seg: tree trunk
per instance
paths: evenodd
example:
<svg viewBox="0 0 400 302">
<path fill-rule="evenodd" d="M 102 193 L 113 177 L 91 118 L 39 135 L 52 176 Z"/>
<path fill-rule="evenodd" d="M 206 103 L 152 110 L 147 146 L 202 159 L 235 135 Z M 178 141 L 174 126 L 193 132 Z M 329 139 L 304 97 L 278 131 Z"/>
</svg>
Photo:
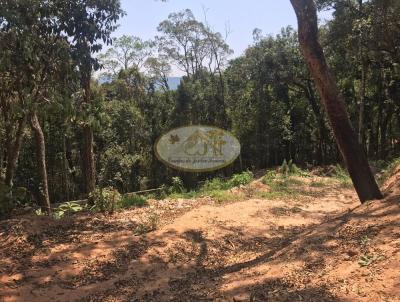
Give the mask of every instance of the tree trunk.
<svg viewBox="0 0 400 302">
<path fill-rule="evenodd" d="M 96 175 L 94 155 L 93 147 L 94 143 L 93 136 L 93 131 L 91 125 L 87 124 L 83 126 L 82 133 L 83 145 L 81 157 L 85 188 L 85 193 L 88 194 L 92 192 L 95 188 L 96 184 Z M 84 102 L 89 103 L 91 99 L 90 93 L 91 93 L 90 81 L 91 77 L 91 73 L 90 69 L 83 73 L 82 85 L 84 89 Z"/>
<path fill-rule="evenodd" d="M 8 142 L 7 155 L 7 163 L 5 181 L 6 185 L 11 187 L 13 184 L 13 179 L 17 164 L 24 135 L 24 132 L 26 124 L 26 116 L 23 116 L 19 121 L 17 130 L 14 141 Z"/>
<path fill-rule="evenodd" d="M 365 131 L 364 127 L 365 111 L 365 101 L 366 81 L 366 75 L 367 71 L 366 64 L 362 58 L 362 63 L 361 70 L 362 68 L 361 74 L 361 78 L 360 97 L 359 116 L 358 131 L 358 135 L 359 141 L 362 146 L 364 146 L 365 140 Z"/>
<path fill-rule="evenodd" d="M 360 144 L 364 147 L 365 139 L 364 135 L 365 135 L 364 125 L 365 113 L 365 99 L 366 85 L 367 67 L 367 63 L 364 54 L 364 34 L 361 29 L 359 40 L 359 57 L 361 68 L 361 72 L 360 95 L 359 113 L 358 130 L 358 136 Z M 360 19 L 363 18 L 363 1 L 359 0 L 359 11 Z"/>
<path fill-rule="evenodd" d="M 95 164 L 94 160 L 93 141 L 93 132 L 90 125 L 84 126 L 82 131 L 83 137 L 82 163 L 83 173 L 85 184 L 85 192 L 88 194 L 95 189 L 96 181 Z"/>
<path fill-rule="evenodd" d="M 325 126 L 324 116 L 319 107 L 310 81 L 307 81 L 307 85 L 305 88 L 305 92 L 310 103 L 313 112 L 317 120 L 318 124 L 319 137 L 318 148 L 317 160 L 319 164 L 325 164 L 325 160 L 324 143 L 326 140 L 328 131 L 327 130 Z"/>
<path fill-rule="evenodd" d="M 48 182 L 46 166 L 45 145 L 45 141 L 42 129 L 39 122 L 37 115 L 36 110 L 33 110 L 30 117 L 30 122 L 33 132 L 35 140 L 36 157 L 37 165 L 37 172 L 40 180 L 39 191 L 39 196 L 41 205 L 43 210 L 49 214 L 51 213 L 49 196 L 48 189 Z"/>
<path fill-rule="evenodd" d="M 318 39 L 318 29 L 316 7 L 313 0 L 291 0 L 292 5 L 296 13 L 298 21 L 299 40 L 302 52 L 310 70 L 320 94 L 336 140 L 360 200 L 362 203 L 368 200 L 377 199 L 381 199 L 382 195 L 375 180 L 368 163 L 365 153 L 358 142 L 357 137 L 350 123 L 343 98 L 329 69 L 321 46 Z"/>
</svg>

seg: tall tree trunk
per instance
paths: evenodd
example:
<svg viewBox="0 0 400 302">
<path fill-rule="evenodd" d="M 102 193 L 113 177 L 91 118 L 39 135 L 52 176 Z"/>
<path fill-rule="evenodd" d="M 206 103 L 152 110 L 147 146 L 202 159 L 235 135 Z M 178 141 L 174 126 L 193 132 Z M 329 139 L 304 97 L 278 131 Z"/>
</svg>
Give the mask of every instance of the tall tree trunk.
<svg viewBox="0 0 400 302">
<path fill-rule="evenodd" d="M 94 157 L 93 144 L 93 133 L 92 129 L 89 125 L 85 125 L 82 132 L 83 138 L 82 162 L 83 174 L 85 182 L 85 192 L 88 194 L 95 189 L 96 181 L 96 177 Z"/>
<path fill-rule="evenodd" d="M 362 146 L 364 146 L 365 138 L 364 120 L 365 118 L 365 99 L 366 83 L 366 79 L 367 67 L 364 59 L 362 57 L 361 76 L 360 99 L 359 112 L 358 135 L 359 141 Z"/>
<path fill-rule="evenodd" d="M 319 164 L 325 164 L 325 158 L 324 143 L 326 140 L 328 131 L 327 130 L 325 126 L 325 123 L 323 114 L 320 109 L 317 102 L 311 82 L 312 81 L 307 81 L 307 86 L 305 86 L 305 91 L 313 112 L 317 120 L 318 124 L 319 137 L 318 148 L 318 152 L 317 159 Z"/>
<path fill-rule="evenodd" d="M 88 194 L 94 190 L 96 185 L 96 175 L 94 154 L 94 150 L 93 145 L 94 145 L 93 132 L 91 125 L 87 124 L 83 126 L 82 133 L 83 144 L 81 160 L 82 160 L 82 167 L 84 179 L 85 189 L 85 193 Z M 84 72 L 82 79 L 82 85 L 84 89 L 84 102 L 90 103 L 91 99 L 91 88 L 90 84 L 91 76 L 91 72 L 90 68 Z"/>
<path fill-rule="evenodd" d="M 17 130 L 15 136 L 15 140 L 8 142 L 7 153 L 7 163 L 5 179 L 5 184 L 11 187 L 17 164 L 24 135 L 24 131 L 26 126 L 26 121 L 27 119 L 25 114 L 19 121 Z"/>
<path fill-rule="evenodd" d="M 359 113 L 358 130 L 358 136 L 360 144 L 364 147 L 365 136 L 364 138 L 365 132 L 364 128 L 365 110 L 365 99 L 366 85 L 367 67 L 367 63 L 364 54 L 364 34 L 361 28 L 359 40 L 359 57 L 361 68 L 361 72 L 360 95 Z M 359 0 L 359 13 L 360 19 L 363 18 L 363 0 Z"/>
<path fill-rule="evenodd" d="M 375 180 L 368 163 L 365 153 L 358 142 L 357 137 L 350 123 L 343 98 L 329 69 L 321 46 L 318 39 L 318 30 L 316 6 L 313 0 L 291 0 L 292 5 L 296 13 L 298 21 L 299 40 L 301 49 L 320 94 L 336 140 L 360 200 L 362 203 L 368 200 L 377 199 L 381 199 L 382 195 Z"/>
<path fill-rule="evenodd" d="M 37 172 L 40 180 L 39 189 L 39 196 L 41 205 L 43 210 L 50 214 L 51 212 L 50 206 L 50 202 L 48 190 L 48 182 L 46 164 L 45 145 L 45 141 L 42 129 L 39 122 L 37 115 L 36 110 L 33 110 L 30 116 L 30 122 L 33 132 L 35 140 L 36 157 L 37 165 Z"/>
<path fill-rule="evenodd" d="M 388 138 L 388 129 L 390 125 L 390 122 L 395 111 L 395 109 L 392 103 L 392 97 L 390 91 L 390 85 L 391 79 L 385 71 L 383 71 L 383 84 L 384 98 L 383 105 L 384 109 L 383 110 L 386 114 L 382 121 L 380 129 L 380 159 L 386 159 L 388 152 L 389 143 Z"/>
</svg>

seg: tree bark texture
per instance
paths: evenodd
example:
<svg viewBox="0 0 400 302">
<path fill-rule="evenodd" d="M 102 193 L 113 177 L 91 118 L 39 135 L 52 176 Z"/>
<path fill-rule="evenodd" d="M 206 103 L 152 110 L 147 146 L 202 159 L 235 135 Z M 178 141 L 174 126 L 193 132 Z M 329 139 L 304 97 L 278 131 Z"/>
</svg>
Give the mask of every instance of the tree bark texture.
<svg viewBox="0 0 400 302">
<path fill-rule="evenodd" d="M 85 190 L 88 195 L 91 192 L 95 189 L 96 181 L 95 163 L 94 159 L 93 140 L 93 133 L 92 128 L 88 125 L 84 125 L 82 133 L 83 139 L 82 162 L 83 174 L 85 182 Z"/>
<path fill-rule="evenodd" d="M 25 114 L 19 121 L 17 130 L 15 135 L 15 139 L 6 143 L 8 143 L 7 150 L 7 162 L 5 180 L 6 185 L 11 187 L 13 184 L 13 179 L 17 165 L 18 160 L 21 148 L 24 135 L 24 131 L 26 126 L 26 121 L 27 119 Z"/>
<path fill-rule="evenodd" d="M 372 173 L 366 156 L 358 141 L 357 136 L 350 122 L 343 98 L 329 69 L 321 46 L 318 39 L 318 29 L 316 7 L 313 0 L 291 0 L 292 5 L 296 13 L 298 21 L 299 40 L 302 53 L 313 77 L 320 95 L 334 134 L 336 140 L 359 198 L 362 203 L 369 200 L 377 199 L 381 199 L 382 195 Z"/>
<path fill-rule="evenodd" d="M 83 126 L 82 133 L 83 145 L 81 157 L 85 189 L 85 193 L 88 194 L 92 192 L 95 188 L 96 184 L 96 174 L 94 154 L 94 150 L 93 145 L 94 145 L 93 132 L 91 125 L 86 124 Z M 91 68 L 89 68 L 83 72 L 82 79 L 82 85 L 84 89 L 84 102 L 90 103 L 91 99 L 91 82 L 90 84 L 91 76 Z"/>
<path fill-rule="evenodd" d="M 51 212 L 50 206 L 50 202 L 48 190 L 48 183 L 46 162 L 45 149 L 45 141 L 43 132 L 37 116 L 36 110 L 33 110 L 30 116 L 30 122 L 32 130 L 34 135 L 35 143 L 36 155 L 37 167 L 37 171 L 39 178 L 40 183 L 39 188 L 39 196 L 41 205 L 43 210 L 50 214 Z"/>
</svg>

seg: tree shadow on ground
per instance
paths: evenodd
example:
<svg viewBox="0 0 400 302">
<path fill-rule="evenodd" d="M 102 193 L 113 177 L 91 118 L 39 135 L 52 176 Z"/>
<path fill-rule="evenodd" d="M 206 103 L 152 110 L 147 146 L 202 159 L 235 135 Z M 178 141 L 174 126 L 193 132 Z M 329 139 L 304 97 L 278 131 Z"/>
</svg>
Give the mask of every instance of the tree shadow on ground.
<svg viewBox="0 0 400 302">
<path fill-rule="evenodd" d="M 232 274 L 240 274 L 261 265 L 278 264 L 286 264 L 300 261 L 304 262 L 303 270 L 311 277 L 315 276 L 325 265 L 326 258 L 351 250 L 356 255 L 361 251 L 360 239 L 366 236 L 371 239 L 376 238 L 386 227 L 400 227 L 400 208 L 398 200 L 389 198 L 384 201 L 377 201 L 326 221 L 320 225 L 298 226 L 287 227 L 271 231 L 267 238 L 264 233 L 247 235 L 246 230 L 236 227 L 218 226 L 224 234 L 216 239 L 207 239 L 200 230 L 194 229 L 181 233 L 166 231 L 150 233 L 145 236 L 134 236 L 130 239 L 124 238 L 116 239 L 107 246 L 112 252 L 112 256 L 108 260 L 95 259 L 87 264 L 82 271 L 68 279 L 59 279 L 49 274 L 50 282 L 40 285 L 42 293 L 48 291 L 49 295 L 41 301 L 52 300 L 51 292 L 56 286 L 64 291 L 74 293 L 75 300 L 86 301 L 106 301 L 110 300 L 133 301 L 342 301 L 332 293 L 326 284 L 308 284 L 306 279 L 300 279 L 300 283 L 295 282 L 296 278 L 265 275 L 254 284 L 236 286 L 230 289 L 223 289 L 226 279 Z M 53 246 L 58 246 L 75 238 L 81 240 L 78 230 L 93 235 L 106 231 L 102 225 L 82 227 L 78 221 L 73 230 L 56 232 L 44 232 L 46 236 L 40 238 L 42 244 L 49 239 Z M 32 300 L 27 296 L 17 296 L 17 291 L 7 287 L 3 292 L 3 296 L 13 296 L 16 301 Z M 56 259 L 64 253 L 82 253 L 81 247 L 71 247 L 51 256 Z M 31 261 L 14 270 L 14 273 L 31 268 L 42 269 Z M 96 246 L 93 242 L 85 248 L 88 253 L 81 256 L 87 257 Z M 21 280 L 17 286 L 32 285 L 32 279 Z M 239 257 L 237 262 L 230 259 L 249 253 L 255 256 Z M 58 263 L 48 263 L 47 266 L 57 268 Z M 27 259 L 31 259 L 39 252 L 35 250 Z M 157 255 L 157 248 L 164 250 L 163 255 Z M 333 240 L 338 242 L 333 246 L 326 245 Z M 109 231 L 115 233 L 115 224 Z M 68 301 L 66 294 L 64 300 L 59 297 L 60 301 Z M 40 250 L 40 244 L 33 246 Z M 167 240 L 172 246 L 166 246 Z M 146 255 L 146 259 L 141 258 Z"/>
</svg>

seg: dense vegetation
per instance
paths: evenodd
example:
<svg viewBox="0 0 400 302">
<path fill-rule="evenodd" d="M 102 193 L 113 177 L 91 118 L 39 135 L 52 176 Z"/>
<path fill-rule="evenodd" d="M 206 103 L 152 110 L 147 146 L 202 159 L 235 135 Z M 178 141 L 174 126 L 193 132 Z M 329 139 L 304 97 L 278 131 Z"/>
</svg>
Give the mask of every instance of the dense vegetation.
<svg viewBox="0 0 400 302">
<path fill-rule="evenodd" d="M 253 33 L 254 41 L 242 55 L 229 61 L 232 51 L 227 43 L 227 36 L 212 30 L 209 25 L 197 20 L 190 10 L 174 13 L 159 24 L 157 37 L 151 41 L 125 36 L 116 38 L 106 51 L 100 53 L 102 43 L 111 44 L 111 34 L 123 13 L 118 0 L 78 1 L 67 0 L 31 1 L 8 0 L 1 3 L 0 24 L 0 180 L 1 192 L 7 192 L 8 200 L 23 194 L 46 208 L 53 202 L 73 200 L 96 194 L 100 188 L 112 187 L 123 193 L 164 185 L 177 185 L 176 175 L 189 187 L 215 174 L 195 175 L 171 170 L 158 161 L 153 154 L 153 144 L 157 137 L 171 128 L 191 124 L 213 125 L 232 131 L 242 144 L 241 160 L 220 172 L 218 176 L 229 176 L 238 171 L 264 168 L 281 164 L 285 160 L 291 160 L 301 166 L 339 163 L 340 156 L 312 79 L 300 53 L 296 30 L 286 26 L 277 36 L 265 36 L 256 28 Z M 385 161 L 400 153 L 400 20 L 400 2 L 393 0 L 372 0 L 367 2 L 352 0 L 322 0 L 318 2 L 320 9 L 333 9 L 333 19 L 320 27 L 320 38 L 328 61 L 345 99 L 352 123 L 369 159 Z M 177 90 L 171 90 L 167 84 L 173 65 L 186 73 Z M 0 202 L 5 203 L 6 197 L 0 197 Z"/>
</svg>

